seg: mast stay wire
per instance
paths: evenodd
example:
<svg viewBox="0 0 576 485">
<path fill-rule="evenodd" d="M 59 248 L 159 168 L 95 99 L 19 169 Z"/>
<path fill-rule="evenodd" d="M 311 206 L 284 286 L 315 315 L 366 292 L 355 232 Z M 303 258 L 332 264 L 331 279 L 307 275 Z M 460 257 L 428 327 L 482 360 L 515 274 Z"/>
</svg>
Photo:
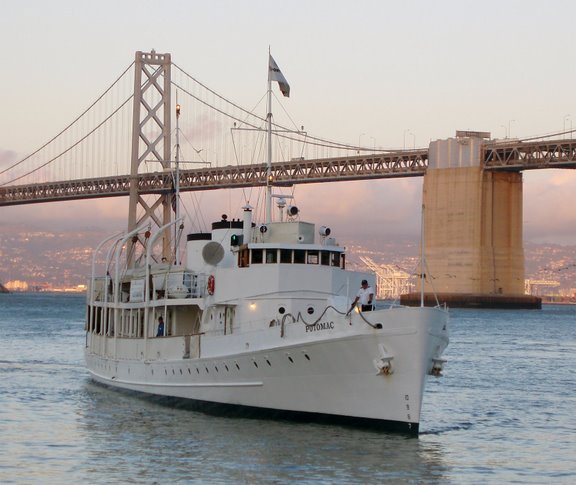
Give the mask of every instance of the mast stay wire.
<svg viewBox="0 0 576 485">
<path fill-rule="evenodd" d="M 172 65 L 178 69 L 181 73 L 189 78 L 200 86 L 232 106 L 251 116 L 256 118 L 262 122 L 266 122 L 266 120 L 233 102 L 211 89 L 201 82 L 189 74 L 173 62 Z M 344 143 L 332 141 L 306 134 L 306 137 L 317 142 L 312 144 L 329 148 L 337 148 L 351 150 L 358 150 L 359 147 L 364 151 L 398 151 L 396 150 L 376 150 L 373 148 L 363 148 L 356 145 L 352 145 Z M 186 90 L 186 93 L 203 104 L 237 121 L 241 120 L 219 109 L 200 99 Z M 293 133 L 302 133 L 299 131 L 295 131 L 279 124 L 273 123 L 276 128 Z M 173 81 L 171 83 L 180 89 L 183 88 Z M 247 122 L 245 123 L 253 128 L 257 128 L 256 126 Z M 285 135 L 276 133 L 277 136 L 283 136 L 289 138 Z M 294 141 L 300 141 L 302 140 L 290 138 Z"/>
</svg>

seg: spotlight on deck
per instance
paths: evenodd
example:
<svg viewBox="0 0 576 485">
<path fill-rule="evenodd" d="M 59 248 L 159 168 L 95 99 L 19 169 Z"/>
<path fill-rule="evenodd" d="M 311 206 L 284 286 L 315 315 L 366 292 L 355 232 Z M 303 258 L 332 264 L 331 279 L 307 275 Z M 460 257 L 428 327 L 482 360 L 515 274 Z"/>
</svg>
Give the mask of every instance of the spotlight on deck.
<svg viewBox="0 0 576 485">
<path fill-rule="evenodd" d="M 287 212 L 288 216 L 294 217 L 295 216 L 299 213 L 299 211 L 298 207 L 290 205 L 289 207 L 288 205 Z"/>
</svg>

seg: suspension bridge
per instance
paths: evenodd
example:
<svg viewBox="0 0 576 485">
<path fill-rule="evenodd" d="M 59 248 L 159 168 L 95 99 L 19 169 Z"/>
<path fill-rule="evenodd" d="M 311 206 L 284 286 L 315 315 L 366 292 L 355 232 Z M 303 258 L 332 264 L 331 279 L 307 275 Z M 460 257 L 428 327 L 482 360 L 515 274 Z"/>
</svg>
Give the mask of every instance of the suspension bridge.
<svg viewBox="0 0 576 485">
<path fill-rule="evenodd" d="M 525 170 L 551 168 L 576 168 L 576 140 L 571 139 L 572 131 L 531 139 L 492 140 L 487 132 L 457 132 L 455 137 L 430 143 L 428 148 L 405 150 L 370 148 L 330 140 L 310 134 L 287 115 L 273 118 L 274 148 L 278 161 L 267 168 L 265 127 L 270 115 L 260 101 L 252 110 L 245 108 L 211 89 L 172 61 L 170 54 L 136 52 L 135 59 L 106 90 L 75 119 L 33 152 L 0 168 L 0 206 L 9 206 L 94 198 L 130 196 L 129 228 L 136 226 L 138 220 L 159 210 L 167 217 L 176 184 L 181 192 L 271 185 L 288 186 L 296 184 L 424 176 L 424 223 L 428 270 L 421 270 L 435 276 L 435 289 L 431 278 L 426 279 L 427 289 L 449 294 L 519 295 L 523 293 L 523 274 L 521 172 Z M 181 158 L 175 171 L 173 128 L 176 115 L 179 119 Z"/>
</svg>

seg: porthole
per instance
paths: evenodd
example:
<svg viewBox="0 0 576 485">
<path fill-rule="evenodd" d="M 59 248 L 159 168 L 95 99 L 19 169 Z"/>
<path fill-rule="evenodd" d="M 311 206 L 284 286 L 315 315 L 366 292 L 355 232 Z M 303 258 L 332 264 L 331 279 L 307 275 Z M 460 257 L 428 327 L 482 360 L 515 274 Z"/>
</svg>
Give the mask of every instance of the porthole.
<svg viewBox="0 0 576 485">
<path fill-rule="evenodd" d="M 175 375 L 175 371 L 176 370 L 172 369 L 172 374 Z"/>
<path fill-rule="evenodd" d="M 266 361 L 269 366 L 271 366 L 271 364 L 269 360 L 267 358 Z"/>
<path fill-rule="evenodd" d="M 236 367 L 239 371 L 240 369 L 240 368 L 237 362 L 235 362 Z"/>
<path fill-rule="evenodd" d="M 294 363 L 294 362 L 291 356 L 288 356 L 289 361 L 292 363 Z"/>
<path fill-rule="evenodd" d="M 219 372 L 218 368 L 216 365 L 215 368 L 216 372 Z"/>
<path fill-rule="evenodd" d="M 284 307 L 280 307 L 278 310 L 278 311 L 280 314 L 284 314 L 286 310 L 285 309 Z"/>
<path fill-rule="evenodd" d="M 197 375 L 198 374 L 200 374 L 199 368 L 196 368 Z"/>
<path fill-rule="evenodd" d="M 254 366 L 257 368 L 258 368 L 258 365 L 256 361 L 253 361 Z"/>
<path fill-rule="evenodd" d="M 305 353 L 304 355 L 306 359 L 310 361 L 310 359 L 309 355 Z"/>
<path fill-rule="evenodd" d="M 167 375 L 167 369 L 165 369 L 165 375 Z"/>
<path fill-rule="evenodd" d="M 225 364 L 224 364 L 226 371 L 229 372 L 229 369 L 227 365 Z"/>
<path fill-rule="evenodd" d="M 312 307 L 308 307 L 307 309 L 307 313 L 311 315 L 312 314 L 314 313 L 314 308 Z"/>
<path fill-rule="evenodd" d="M 206 367 L 205 366 L 206 373 L 209 373 L 209 369 Z"/>
<path fill-rule="evenodd" d="M 179 369 L 181 376 L 183 373 L 183 372 L 181 368 Z"/>
<path fill-rule="evenodd" d="M 191 374 L 191 369 L 189 368 L 187 369 L 189 374 Z"/>
</svg>

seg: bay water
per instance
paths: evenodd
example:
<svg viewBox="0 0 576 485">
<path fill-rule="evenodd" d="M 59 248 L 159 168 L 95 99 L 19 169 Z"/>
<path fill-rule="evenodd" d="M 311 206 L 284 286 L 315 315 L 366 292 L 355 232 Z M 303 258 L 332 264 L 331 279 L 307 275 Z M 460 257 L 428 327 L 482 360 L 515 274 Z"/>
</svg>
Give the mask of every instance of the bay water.
<svg viewBox="0 0 576 485">
<path fill-rule="evenodd" d="M 576 306 L 548 305 L 541 310 L 451 310 L 451 341 L 444 356 L 447 360 L 443 377 L 428 380 L 419 438 L 335 426 L 252 419 L 217 417 L 160 403 L 96 385 L 89 378 L 83 362 L 85 297 L 79 294 L 0 294 L 0 484 L 230 483 L 235 484 L 280 483 L 426 483 L 576 483 Z"/>
</svg>

